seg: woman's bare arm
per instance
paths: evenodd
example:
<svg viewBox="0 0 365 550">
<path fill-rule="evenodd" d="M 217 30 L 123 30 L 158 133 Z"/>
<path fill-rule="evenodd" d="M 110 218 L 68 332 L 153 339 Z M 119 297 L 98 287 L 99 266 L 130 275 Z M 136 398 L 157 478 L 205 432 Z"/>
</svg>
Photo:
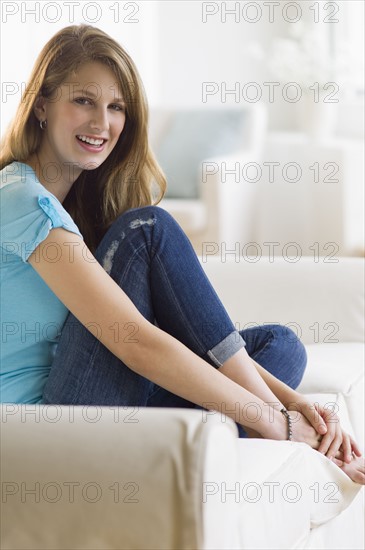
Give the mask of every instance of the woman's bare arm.
<svg viewBox="0 0 365 550">
<path fill-rule="evenodd" d="M 134 371 L 171 392 L 205 408 L 223 412 L 242 425 L 256 430 L 264 437 L 275 439 L 286 439 L 286 422 L 281 414 L 266 404 L 263 400 L 223 374 L 195 354 L 180 342 L 145 319 L 125 293 L 100 265 L 80 237 L 62 228 L 54 228 L 27 260 L 51 289 L 80 322 L 94 334 L 109 350 Z M 59 258 L 56 262 L 47 259 L 47 249 L 51 243 L 57 247 Z M 115 338 L 115 326 L 120 327 L 119 334 L 121 338 Z M 129 338 L 131 325 L 135 329 L 133 337 Z M 257 416 L 253 414 L 253 409 L 260 412 Z"/>
<path fill-rule="evenodd" d="M 300 394 L 278 379 L 260 365 L 255 361 L 251 359 L 257 371 L 260 375 L 266 384 L 271 390 L 275 395 L 284 405 L 287 409 L 291 405 L 295 404 Z"/>
</svg>

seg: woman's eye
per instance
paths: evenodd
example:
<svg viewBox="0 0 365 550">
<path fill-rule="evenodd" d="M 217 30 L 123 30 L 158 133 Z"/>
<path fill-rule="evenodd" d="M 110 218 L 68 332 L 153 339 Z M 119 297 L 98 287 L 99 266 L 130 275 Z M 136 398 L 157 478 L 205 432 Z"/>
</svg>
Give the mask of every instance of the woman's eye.
<svg viewBox="0 0 365 550">
<path fill-rule="evenodd" d="M 122 105 L 114 104 L 112 105 L 111 106 L 113 110 L 114 110 L 123 112 L 125 109 Z"/>
<path fill-rule="evenodd" d="M 84 97 L 79 97 L 81 98 L 75 98 L 75 100 L 74 101 L 79 104 L 83 105 L 90 104 L 90 100 L 89 99 Z"/>
<path fill-rule="evenodd" d="M 75 102 L 80 105 L 91 105 L 92 103 L 92 101 L 88 98 L 84 97 L 80 97 L 74 99 Z M 112 110 L 114 110 L 118 112 L 123 112 L 125 111 L 125 107 L 123 105 L 117 104 L 111 104 L 110 106 Z"/>
</svg>

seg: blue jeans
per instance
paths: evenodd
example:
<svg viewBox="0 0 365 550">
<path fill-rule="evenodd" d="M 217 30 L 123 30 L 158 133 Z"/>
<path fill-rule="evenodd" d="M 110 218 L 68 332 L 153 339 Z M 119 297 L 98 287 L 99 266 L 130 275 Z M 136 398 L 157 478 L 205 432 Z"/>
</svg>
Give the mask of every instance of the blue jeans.
<svg viewBox="0 0 365 550">
<path fill-rule="evenodd" d="M 128 296 L 143 316 L 164 331 L 173 336 L 215 368 L 219 368 L 222 364 L 244 346 L 249 355 L 272 374 L 293 388 L 298 386 L 302 378 L 306 364 L 306 350 L 292 330 L 281 325 L 265 325 L 237 331 L 205 273 L 189 240 L 179 225 L 168 212 L 157 206 L 148 206 L 129 210 L 117 218 L 107 231 L 95 252 L 96 259 Z M 96 321 L 89 332 L 70 311 L 64 324 L 41 401 L 46 404 L 65 404 L 111 406 L 182 407 L 201 408 L 157 385 L 130 369 L 101 343 L 92 333 L 98 330 Z M 127 330 L 127 339 L 138 339 L 138 327 L 131 325 Z M 238 425 L 241 438 L 247 436 L 242 427 Z M 116 338 L 118 327 L 110 325 Z"/>
</svg>

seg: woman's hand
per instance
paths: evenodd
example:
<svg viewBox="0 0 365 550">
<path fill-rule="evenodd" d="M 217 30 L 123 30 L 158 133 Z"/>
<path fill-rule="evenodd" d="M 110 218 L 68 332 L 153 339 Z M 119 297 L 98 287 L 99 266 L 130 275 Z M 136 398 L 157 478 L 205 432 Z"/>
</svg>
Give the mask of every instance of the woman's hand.
<svg viewBox="0 0 365 550">
<path fill-rule="evenodd" d="M 342 431 L 339 418 L 333 410 L 329 408 L 325 408 L 316 403 L 311 403 L 307 401 L 302 401 L 300 404 L 300 410 L 311 422 L 311 418 L 316 418 L 315 425 L 317 431 L 323 435 L 318 450 L 320 452 L 330 459 L 335 456 L 342 445 L 346 458 L 351 455 L 351 446 L 349 437 L 346 433 Z M 325 432 L 318 430 L 323 424 L 324 421 L 327 428 Z"/>
<path fill-rule="evenodd" d="M 336 458 L 337 462 L 349 463 L 346 459 L 345 461 L 345 456 L 341 447 L 340 449 L 333 458 L 333 460 Z M 362 454 L 355 443 L 356 452 L 354 449 L 351 454 L 350 461 L 351 462 L 355 459 L 362 457 Z"/>
<path fill-rule="evenodd" d="M 318 449 L 320 442 L 322 436 L 318 434 L 315 428 L 311 424 L 305 416 L 296 409 L 295 414 L 289 411 L 291 421 L 292 435 L 291 440 L 297 442 L 304 442 L 314 449 Z M 266 439 L 283 440 L 287 439 L 288 427 L 287 420 L 279 409 L 272 408 L 271 413 L 274 413 L 274 421 L 271 419 L 262 426 L 264 429 L 260 432 L 261 436 Z M 266 409 L 265 407 L 265 413 L 269 414 Z"/>
<path fill-rule="evenodd" d="M 328 430 L 326 422 L 319 412 L 316 406 L 317 404 L 311 402 L 298 393 L 298 396 L 295 400 L 285 404 L 288 411 L 293 411 L 291 416 L 295 419 L 294 411 L 302 414 L 306 418 L 316 431 L 320 435 L 322 436 L 327 433 Z"/>
<path fill-rule="evenodd" d="M 339 417 L 334 412 L 315 403 L 315 406 L 318 412 L 326 422 L 328 430 L 326 434 L 324 435 L 318 450 L 330 458 L 336 457 L 340 449 L 342 453 L 344 462 L 349 463 L 351 462 L 353 453 L 359 457 L 361 456 L 361 452 L 358 446 L 351 436 L 341 428 Z"/>
<path fill-rule="evenodd" d="M 316 430 L 306 417 L 300 412 L 296 410 L 296 414 L 294 415 L 289 411 L 292 421 L 292 440 L 298 442 L 302 442 L 306 443 L 312 447 L 313 449 L 318 450 L 322 437 Z"/>
<path fill-rule="evenodd" d="M 352 460 L 348 464 L 344 459 L 343 454 L 340 450 L 332 460 L 339 467 L 355 482 L 364 485 L 365 483 L 365 461 L 363 457 L 357 456 L 353 452 Z"/>
<path fill-rule="evenodd" d="M 335 456 L 341 448 L 345 462 L 350 463 L 353 451 L 357 456 L 361 456 L 361 452 L 355 441 L 341 427 L 339 418 L 332 409 L 323 407 L 316 403 L 311 403 L 298 393 L 298 400 L 288 405 L 288 410 L 299 411 L 309 422 L 316 430 L 318 434 L 323 435 L 317 450 L 325 455 L 330 459 Z"/>
<path fill-rule="evenodd" d="M 338 458 L 339 452 L 341 455 L 341 460 L 349 465 L 354 458 L 363 456 L 359 447 L 353 438 L 348 433 L 344 431 L 340 425 L 337 415 L 335 415 L 338 420 L 338 423 L 334 425 L 337 433 L 339 433 L 342 439 L 342 443 L 337 451 L 333 451 L 334 448 L 327 438 L 331 429 L 333 430 L 332 423 L 328 424 L 329 431 L 325 435 L 322 440 L 320 446 L 318 450 L 324 453 L 330 458 Z M 318 406 L 318 411 L 321 415 L 325 413 L 322 407 Z M 325 450 L 328 448 L 328 451 Z"/>
<path fill-rule="evenodd" d="M 288 433 L 288 425 L 287 420 L 279 409 L 272 407 L 265 407 L 262 414 L 266 415 L 265 422 L 262 423 L 260 432 L 260 437 L 265 439 L 286 440 Z M 302 442 L 306 443 L 314 449 L 318 449 L 320 443 L 321 437 L 310 423 L 305 416 L 296 410 L 294 415 L 290 410 L 289 413 L 291 418 L 292 436 L 291 440 L 297 442 Z M 246 426 L 243 427 L 247 430 Z"/>
</svg>

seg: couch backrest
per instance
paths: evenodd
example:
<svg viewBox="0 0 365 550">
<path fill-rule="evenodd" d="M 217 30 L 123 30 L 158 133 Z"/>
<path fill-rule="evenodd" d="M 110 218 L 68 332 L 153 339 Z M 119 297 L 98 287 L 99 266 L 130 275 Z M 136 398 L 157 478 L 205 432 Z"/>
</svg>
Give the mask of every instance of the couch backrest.
<svg viewBox="0 0 365 550">
<path fill-rule="evenodd" d="M 303 256 L 295 263 L 278 256 L 262 256 L 250 262 L 241 255 L 221 255 L 200 258 L 202 266 L 212 283 L 232 319 L 239 329 L 262 324 L 277 323 L 287 325 L 294 330 L 305 344 L 345 342 L 363 342 L 365 333 L 364 320 L 364 258 L 350 257 L 336 258 L 337 262 L 330 263 L 323 257 L 314 258 L 309 256 Z"/>
<path fill-rule="evenodd" d="M 201 163 L 206 159 L 230 153 L 243 148 L 245 140 L 245 132 L 249 115 L 248 111 L 244 109 L 210 109 L 186 108 L 181 110 L 159 109 L 152 109 L 150 115 L 150 138 L 152 148 L 160 164 L 166 175 L 168 183 L 166 198 L 199 199 L 199 178 L 201 171 Z"/>
</svg>

